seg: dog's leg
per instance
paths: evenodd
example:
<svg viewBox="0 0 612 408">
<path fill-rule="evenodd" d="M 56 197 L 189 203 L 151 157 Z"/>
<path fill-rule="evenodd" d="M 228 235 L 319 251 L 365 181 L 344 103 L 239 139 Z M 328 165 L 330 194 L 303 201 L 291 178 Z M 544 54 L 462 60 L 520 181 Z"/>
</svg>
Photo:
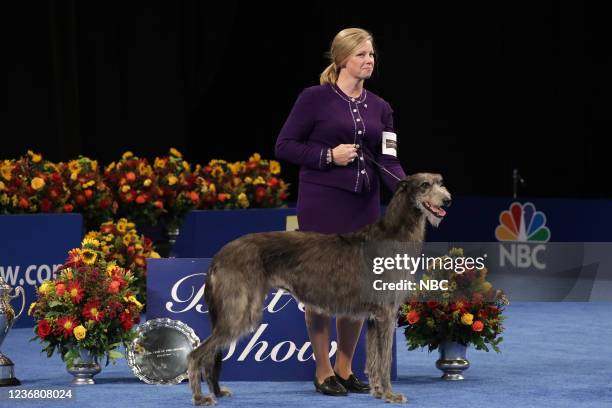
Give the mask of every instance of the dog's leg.
<svg viewBox="0 0 612 408">
<path fill-rule="evenodd" d="M 377 325 L 376 318 L 375 316 L 368 320 L 367 321 L 366 344 L 366 365 L 368 373 L 368 380 L 370 387 L 370 393 L 377 398 L 381 398 L 383 394 L 381 384 L 381 374 L 379 370 L 380 365 L 381 351 L 379 339 L 377 331 Z"/>
<path fill-rule="evenodd" d="M 191 388 L 193 401 L 195 405 L 212 405 L 216 404 L 216 401 L 212 395 L 203 396 L 201 388 L 201 375 L 207 376 L 206 369 L 206 364 L 202 364 L 204 359 L 209 352 L 210 344 L 215 341 L 214 333 L 210 336 L 188 355 L 188 371 L 189 383 Z"/>
<path fill-rule="evenodd" d="M 392 360 L 392 348 L 395 332 L 395 323 L 397 314 L 397 310 L 390 310 L 383 314 L 381 319 L 376 324 L 378 339 L 380 346 L 381 354 L 379 362 L 380 366 L 379 369 L 382 392 L 382 397 L 386 402 L 395 403 L 406 403 L 407 399 L 402 393 L 393 393 L 390 379 Z"/>
</svg>

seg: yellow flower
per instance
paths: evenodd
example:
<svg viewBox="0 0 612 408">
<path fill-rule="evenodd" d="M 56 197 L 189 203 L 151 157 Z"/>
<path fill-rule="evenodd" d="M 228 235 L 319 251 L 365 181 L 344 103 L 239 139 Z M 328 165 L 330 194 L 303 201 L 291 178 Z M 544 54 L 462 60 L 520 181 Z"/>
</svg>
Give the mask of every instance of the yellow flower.
<svg viewBox="0 0 612 408">
<path fill-rule="evenodd" d="M 39 293 L 45 295 L 49 293 L 54 291 L 55 289 L 53 282 L 49 281 L 50 280 L 45 280 L 38 289 Z"/>
<path fill-rule="evenodd" d="M 10 160 L 4 160 L 0 166 L 0 172 L 3 178 L 10 181 L 12 178 L 12 172 L 13 166 Z"/>
<path fill-rule="evenodd" d="M 6 188 L 5 184 L 3 183 L 5 182 L 0 181 L 0 191 L 4 191 Z"/>
<path fill-rule="evenodd" d="M 178 182 L 178 178 L 173 175 L 169 175 L 167 178 L 168 180 L 168 184 L 171 186 L 177 183 Z"/>
<path fill-rule="evenodd" d="M 136 305 L 139 308 L 137 309 L 142 309 L 143 305 L 135 298 L 136 297 L 132 295 L 127 298 L 124 297 L 125 300 Z"/>
<path fill-rule="evenodd" d="M 146 179 L 143 183 L 143 184 L 145 187 L 149 187 L 152 183 L 152 180 L 150 179 Z"/>
<path fill-rule="evenodd" d="M 461 316 L 461 322 L 466 325 L 472 325 L 473 323 L 473 318 L 474 318 L 473 314 L 467 313 L 466 313 Z"/>
<path fill-rule="evenodd" d="M 97 256 L 97 252 L 93 251 L 89 249 L 84 249 L 81 254 L 83 261 L 86 265 L 92 265 L 96 262 Z"/>
<path fill-rule="evenodd" d="M 223 176 L 224 172 L 222 168 L 219 166 L 215 166 L 212 170 L 211 174 L 212 174 L 213 177 L 218 178 L 222 176 Z"/>
<path fill-rule="evenodd" d="M 170 148 L 169 153 L 173 156 L 174 156 L 178 158 L 182 158 L 182 154 L 176 149 L 174 148 Z"/>
<path fill-rule="evenodd" d="M 250 177 L 245 177 L 244 182 L 247 184 L 251 184 L 253 181 L 254 180 Z"/>
<path fill-rule="evenodd" d="M 32 161 L 32 162 L 37 163 L 41 161 L 42 160 L 42 156 L 31 151 L 32 150 L 27 150 L 29 151 L 27 152 L 30 157 Z"/>
<path fill-rule="evenodd" d="M 73 333 L 75 337 L 77 340 L 81 340 L 85 338 L 87 331 L 87 330 L 84 326 L 80 325 L 73 329 Z"/>
<path fill-rule="evenodd" d="M 121 234 L 125 234 L 127 227 L 127 222 L 124 221 L 122 222 L 123 219 L 117 223 L 117 231 L 121 233 Z"/>
<path fill-rule="evenodd" d="M 238 202 L 241 207 L 245 208 L 249 207 L 250 204 L 249 203 L 248 198 L 245 193 L 240 193 L 238 196 Z"/>
<path fill-rule="evenodd" d="M 28 311 L 28 315 L 30 315 L 31 316 L 33 311 L 36 306 L 37 303 L 36 302 L 32 302 L 32 303 L 29 308 Z"/>
<path fill-rule="evenodd" d="M 98 162 L 95 160 L 94 160 L 90 163 L 92 171 L 96 171 L 98 167 Z"/>
<path fill-rule="evenodd" d="M 216 191 L 216 188 L 214 183 L 213 185 L 212 183 L 208 185 L 208 190 L 213 193 L 217 192 Z"/>
<path fill-rule="evenodd" d="M 112 271 L 117 267 L 116 263 L 113 261 L 112 261 L 107 264 L 106 271 L 107 275 L 110 276 L 112 275 Z"/>
<path fill-rule="evenodd" d="M 190 172 L 191 168 L 190 164 L 186 161 L 183 161 L 182 164 L 183 169 L 188 172 Z"/>
<path fill-rule="evenodd" d="M 88 188 L 93 186 L 94 184 L 95 186 L 95 181 L 93 180 L 91 180 L 82 185 L 83 188 Z"/>
<path fill-rule="evenodd" d="M 148 176 L 152 174 L 152 170 L 150 166 L 143 161 L 139 163 L 138 170 L 139 174 L 144 176 Z"/>
<path fill-rule="evenodd" d="M 160 258 L 160 256 L 157 252 L 153 251 L 151 251 L 149 255 L 150 258 Z"/>
<path fill-rule="evenodd" d="M 81 167 L 79 162 L 75 160 L 74 160 L 70 162 L 69 161 L 68 168 L 71 173 L 75 173 L 77 174 L 81 171 Z"/>
<path fill-rule="evenodd" d="M 94 238 L 86 237 L 82 242 L 82 246 L 91 245 L 97 248 L 100 246 L 100 242 L 96 239 Z"/>
<path fill-rule="evenodd" d="M 253 182 L 254 185 L 265 184 L 266 184 L 265 180 L 260 176 L 258 176 Z"/>
<path fill-rule="evenodd" d="M 126 184 L 121 187 L 121 191 L 124 193 L 128 192 L 129 191 L 131 187 L 130 186 Z"/>
<path fill-rule="evenodd" d="M 9 197 L 6 193 L 2 193 L 4 194 L 0 195 L 0 204 L 5 205 L 6 205 L 10 202 Z"/>
<path fill-rule="evenodd" d="M 270 172 L 275 175 L 280 173 L 281 169 L 280 163 L 278 161 L 272 160 L 270 162 Z"/>
<path fill-rule="evenodd" d="M 45 180 L 39 177 L 34 177 L 31 182 L 31 187 L 35 190 L 41 190 L 45 185 Z"/>
<path fill-rule="evenodd" d="M 76 181 L 78 177 L 78 173 L 72 173 L 70 174 L 70 178 L 72 181 Z"/>
<path fill-rule="evenodd" d="M 492 288 L 492 284 L 489 282 L 484 282 L 482 285 L 482 289 L 485 291 L 488 291 Z"/>
<path fill-rule="evenodd" d="M 154 163 L 154 167 L 157 168 L 164 168 L 165 166 L 166 161 L 164 159 L 158 158 L 156 156 Z"/>
<path fill-rule="evenodd" d="M 127 151 L 122 155 L 122 159 L 126 160 L 134 156 L 132 152 L 131 151 Z"/>
<path fill-rule="evenodd" d="M 116 166 L 115 162 L 111 162 L 106 168 L 107 173 L 108 172 L 112 171 L 115 167 Z"/>
<path fill-rule="evenodd" d="M 261 157 L 259 153 L 254 153 L 249 159 L 249 161 L 252 161 L 257 162 L 261 160 Z"/>
</svg>

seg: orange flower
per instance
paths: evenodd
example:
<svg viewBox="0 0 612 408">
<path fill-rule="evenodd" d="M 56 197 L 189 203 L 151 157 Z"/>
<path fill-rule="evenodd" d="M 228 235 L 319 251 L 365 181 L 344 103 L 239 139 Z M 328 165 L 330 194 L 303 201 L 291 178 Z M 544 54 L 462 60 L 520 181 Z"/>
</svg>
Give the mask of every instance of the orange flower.
<svg viewBox="0 0 612 408">
<path fill-rule="evenodd" d="M 407 315 L 407 320 L 409 324 L 413 324 L 417 323 L 420 319 L 420 316 L 418 312 L 414 310 L 411 310 Z"/>
<path fill-rule="evenodd" d="M 135 181 L 136 180 L 136 176 L 135 173 L 130 171 L 131 172 L 126 173 L 126 179 L 131 182 Z"/>
<path fill-rule="evenodd" d="M 476 332 L 480 332 L 484 329 L 484 325 L 483 322 L 478 320 L 479 321 L 475 321 L 472 325 L 472 330 Z"/>
<path fill-rule="evenodd" d="M 57 296 L 61 297 L 65 294 L 66 288 L 65 284 L 61 283 L 57 283 L 55 287 L 56 292 Z"/>
</svg>

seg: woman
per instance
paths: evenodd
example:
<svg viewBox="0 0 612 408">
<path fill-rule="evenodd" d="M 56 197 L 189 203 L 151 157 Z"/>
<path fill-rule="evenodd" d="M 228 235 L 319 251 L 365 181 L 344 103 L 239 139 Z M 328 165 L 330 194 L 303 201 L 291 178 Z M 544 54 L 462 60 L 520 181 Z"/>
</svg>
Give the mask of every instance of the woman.
<svg viewBox="0 0 612 408">
<path fill-rule="evenodd" d="M 405 177 L 404 172 L 396 156 L 392 111 L 388 103 L 381 98 L 364 89 L 364 81 L 371 77 L 374 67 L 374 47 L 372 35 L 363 29 L 350 28 L 340 31 L 334 38 L 330 51 L 331 63 L 320 76 L 320 85 L 307 88 L 301 93 L 279 135 L 276 145 L 276 157 L 300 165 L 297 211 L 299 230 L 326 233 L 349 233 L 374 222 L 380 217 L 380 201 L 379 178 L 394 192 L 398 178 Z M 333 369 L 329 359 L 329 343 L 330 317 L 307 309 L 305 313 L 307 329 L 313 348 L 316 362 L 315 387 L 317 391 L 327 395 L 347 395 L 347 391 L 368 393 L 369 387 L 356 378 L 352 371 L 352 360 L 363 322 L 346 317 L 337 317 L 338 349 Z M 372 160 L 386 168 L 391 174 L 379 169 Z M 386 141 L 383 155 L 383 133 Z"/>
</svg>

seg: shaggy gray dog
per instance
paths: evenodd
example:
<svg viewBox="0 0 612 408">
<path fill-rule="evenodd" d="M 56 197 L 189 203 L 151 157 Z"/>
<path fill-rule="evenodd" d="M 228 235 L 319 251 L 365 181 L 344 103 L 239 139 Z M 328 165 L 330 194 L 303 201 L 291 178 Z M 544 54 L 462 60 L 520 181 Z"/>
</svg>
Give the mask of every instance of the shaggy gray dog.
<svg viewBox="0 0 612 408">
<path fill-rule="evenodd" d="M 408 401 L 404 395 L 392 392 L 390 377 L 393 338 L 398 309 L 406 297 L 406 290 L 373 290 L 374 279 L 392 283 L 415 278 L 409 271 L 391 268 L 383 274 L 373 274 L 372 261 L 376 258 L 390 256 L 401 252 L 419 256 L 427 221 L 436 227 L 446 213 L 442 207 L 450 204 L 451 197 L 438 174 L 418 173 L 402 179 L 383 217 L 378 221 L 354 233 L 329 235 L 310 232 L 267 232 L 246 235 L 227 244 L 215 255 L 208 271 L 205 289 L 205 299 L 208 305 L 213 332 L 188 357 L 189 380 L 195 405 L 211 405 L 216 403 L 215 397 L 232 395 L 229 390 L 219 386 L 222 349 L 256 328 L 261 319 L 265 296 L 271 288 L 283 288 L 308 307 L 332 315 L 344 315 L 367 319 L 367 367 L 371 394 L 388 402 L 401 403 Z M 201 389 L 201 377 L 206 379 L 212 395 L 203 395 Z"/>
</svg>

